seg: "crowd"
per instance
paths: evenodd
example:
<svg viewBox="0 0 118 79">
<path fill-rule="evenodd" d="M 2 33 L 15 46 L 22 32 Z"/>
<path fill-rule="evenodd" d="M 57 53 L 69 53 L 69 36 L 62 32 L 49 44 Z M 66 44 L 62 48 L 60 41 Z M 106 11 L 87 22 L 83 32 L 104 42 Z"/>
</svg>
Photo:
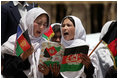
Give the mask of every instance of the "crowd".
<svg viewBox="0 0 118 79">
<path fill-rule="evenodd" d="M 46 41 L 49 41 L 42 37 L 42 34 L 48 30 L 49 28 L 51 19 L 48 13 L 43 9 L 39 7 L 35 7 L 26 12 L 23 15 L 17 24 L 13 25 L 15 26 L 15 28 L 8 24 L 10 20 L 10 16 L 5 16 L 8 18 L 1 17 L 5 19 L 1 22 L 3 24 L 0 26 L 6 30 L 11 27 L 15 29 L 14 33 L 11 34 L 7 36 L 8 38 L 5 37 L 7 33 L 7 31 L 5 32 L 6 33 L 2 32 L 2 36 L 1 56 L 1 73 L 2 77 L 9 78 L 64 78 L 106 78 L 104 77 L 111 78 L 116 78 L 117 76 L 117 70 L 114 66 L 114 62 L 111 55 L 110 50 L 105 46 L 104 42 L 101 42 L 100 44 L 93 53 L 89 56 L 91 49 L 89 49 L 88 54 L 88 55 L 80 53 L 82 54 L 80 55 L 81 63 L 84 65 L 82 69 L 78 71 L 72 71 L 60 72 L 60 65 L 55 64 L 48 66 L 44 63 L 42 64 L 38 64 L 39 62 L 39 58 L 41 51 L 41 44 Z M 84 46 L 85 45 L 90 46 L 86 41 L 86 32 L 82 24 L 81 20 L 77 17 L 72 15 L 67 15 L 69 16 L 65 16 L 62 20 L 61 23 L 57 23 L 51 24 L 51 26 L 55 34 L 50 40 L 51 41 L 59 43 L 64 45 L 65 48 L 72 47 L 80 46 Z M 22 25 L 23 27 L 28 29 L 28 33 L 31 43 L 31 48 L 26 51 L 19 56 L 16 56 L 14 53 L 14 49 L 16 37 L 16 33 L 18 24 Z M 118 25 L 112 25 L 113 22 L 116 23 L 118 22 L 116 21 L 108 21 L 103 27 L 102 32 L 101 30 L 100 40 L 102 39 L 110 28 L 110 27 L 114 27 Z M 7 4 L 3 5 L 2 6 L 1 12 L 2 11 L 1 15 L 5 12 L 4 7 L 8 8 Z M 21 16 L 23 11 L 18 9 Z M 27 6 L 24 2 L 23 10 L 24 6 L 28 7 L 28 3 Z M 117 41 L 115 42 L 116 48 L 117 51 Z M 116 34 L 116 38 L 117 40 L 117 35 Z M 14 4 L 11 2 L 10 2 L 10 3 Z M 8 13 L 9 12 L 5 13 L 8 14 Z M 15 23 L 17 22 L 12 22 Z M 5 25 L 6 23 L 6 27 Z"/>
</svg>

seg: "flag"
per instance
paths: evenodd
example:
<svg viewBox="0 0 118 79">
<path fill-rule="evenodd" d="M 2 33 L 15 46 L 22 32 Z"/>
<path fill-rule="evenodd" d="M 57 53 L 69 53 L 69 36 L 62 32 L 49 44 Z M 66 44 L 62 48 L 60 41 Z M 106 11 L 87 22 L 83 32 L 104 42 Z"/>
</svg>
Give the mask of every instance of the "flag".
<svg viewBox="0 0 118 79">
<path fill-rule="evenodd" d="M 55 55 L 59 50 L 60 52 L 61 46 L 57 47 L 51 46 L 53 47 L 47 48 L 45 49 L 44 53 L 44 57 L 49 57 Z"/>
<path fill-rule="evenodd" d="M 24 31 L 20 25 L 19 25 L 17 29 L 16 43 L 15 48 L 16 55 L 18 56 L 27 50 L 31 47 L 31 44 L 30 39 L 28 34 L 28 30 L 26 30 Z"/>
<path fill-rule="evenodd" d="M 61 46 L 56 47 L 54 46 L 53 46 L 49 48 L 45 48 L 44 55 L 44 57 L 51 58 L 53 57 L 51 56 L 53 56 L 58 52 L 60 51 L 61 47 Z M 44 63 L 49 66 L 50 64 L 53 65 L 54 63 L 58 63 L 56 64 L 59 65 L 59 62 L 57 61 L 45 61 Z M 57 60 L 58 60 L 58 59 L 57 58 Z"/>
<path fill-rule="evenodd" d="M 54 34 L 52 27 L 50 26 L 48 31 L 41 35 L 45 38 L 45 39 L 50 40 L 52 36 L 53 38 Z"/>
<path fill-rule="evenodd" d="M 87 54 L 88 52 L 88 48 L 89 48 L 86 44 L 85 46 L 81 46 L 70 48 L 66 48 L 64 52 L 64 56 L 63 57 L 61 66 L 60 71 L 60 72 L 71 71 L 79 71 L 83 66 L 82 62 L 81 64 L 80 54 L 81 56 L 80 52 L 81 53 Z"/>
<path fill-rule="evenodd" d="M 106 44 L 107 44 L 108 49 L 109 49 L 113 59 L 114 63 L 114 66 L 116 69 L 117 65 L 117 22 L 112 22 L 110 26 L 109 27 L 108 31 L 107 32 L 102 39 L 105 43 Z"/>
</svg>

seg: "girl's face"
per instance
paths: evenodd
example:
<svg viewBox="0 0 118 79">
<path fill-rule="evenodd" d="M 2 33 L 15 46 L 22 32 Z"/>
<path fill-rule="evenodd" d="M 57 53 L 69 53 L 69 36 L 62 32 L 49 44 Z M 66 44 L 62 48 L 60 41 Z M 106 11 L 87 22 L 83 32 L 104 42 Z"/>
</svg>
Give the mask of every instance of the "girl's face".
<svg viewBox="0 0 118 79">
<path fill-rule="evenodd" d="M 62 32 L 64 39 L 68 41 L 69 40 L 73 40 L 74 38 L 75 32 L 75 28 L 72 22 L 67 18 L 63 21 L 62 26 Z"/>
<path fill-rule="evenodd" d="M 42 33 L 46 28 L 48 26 L 47 23 L 47 16 L 44 14 L 40 15 L 39 18 L 38 16 L 34 22 L 34 26 L 33 33 L 35 37 L 40 37 Z"/>
</svg>

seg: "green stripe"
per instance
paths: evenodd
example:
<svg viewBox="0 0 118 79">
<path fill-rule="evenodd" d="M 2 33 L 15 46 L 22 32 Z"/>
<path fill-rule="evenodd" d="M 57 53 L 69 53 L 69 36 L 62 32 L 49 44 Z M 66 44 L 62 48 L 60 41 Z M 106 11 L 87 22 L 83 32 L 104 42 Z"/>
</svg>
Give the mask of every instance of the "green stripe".
<svg viewBox="0 0 118 79">
<path fill-rule="evenodd" d="M 57 61 L 45 61 L 44 63 L 48 66 L 51 64 L 52 67 L 54 63 L 58 63 L 56 64 L 59 65 L 59 62 Z"/>
<path fill-rule="evenodd" d="M 18 56 L 23 53 L 23 51 L 18 42 L 17 40 L 17 43 L 16 54 Z"/>
<path fill-rule="evenodd" d="M 83 66 L 84 65 L 80 63 L 76 65 L 72 64 L 74 65 L 65 64 L 61 64 L 60 72 L 71 71 L 79 71 Z"/>
<path fill-rule="evenodd" d="M 48 37 L 46 35 L 42 34 L 42 38 L 43 37 L 48 40 Z"/>
<path fill-rule="evenodd" d="M 57 47 L 55 47 L 56 51 L 59 52 L 61 48 L 61 46 Z"/>
</svg>

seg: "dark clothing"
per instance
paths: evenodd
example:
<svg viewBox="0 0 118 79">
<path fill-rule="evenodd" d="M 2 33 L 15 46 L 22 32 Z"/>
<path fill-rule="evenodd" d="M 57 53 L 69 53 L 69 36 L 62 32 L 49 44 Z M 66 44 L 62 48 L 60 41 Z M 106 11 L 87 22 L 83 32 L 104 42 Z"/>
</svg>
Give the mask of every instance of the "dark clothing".
<svg viewBox="0 0 118 79">
<path fill-rule="evenodd" d="M 111 66 L 106 73 L 105 78 L 117 78 L 117 70 L 113 67 L 115 66 Z"/>
<path fill-rule="evenodd" d="M 19 14 L 18 6 L 14 6 L 13 2 L 11 1 L 6 4 L 2 5 L 1 6 L 1 44 L 2 44 L 7 41 L 9 37 L 17 32 L 17 27 L 19 23 L 19 21 L 21 17 L 20 12 Z M 30 9 L 33 7 L 31 6 L 28 6 L 26 7 L 28 11 Z"/>
<path fill-rule="evenodd" d="M 7 55 L 9 54 L 4 54 L 3 65 L 3 70 L 2 75 L 7 78 L 27 78 L 27 77 L 23 71 L 24 70 L 26 70 L 30 68 L 30 64 L 27 58 L 24 62 L 20 57 L 15 56 Z"/>
<path fill-rule="evenodd" d="M 93 78 L 94 68 L 95 67 L 91 64 L 89 68 L 87 70 L 85 66 L 84 71 L 86 75 L 86 78 Z"/>
<path fill-rule="evenodd" d="M 44 78 L 63 78 L 60 73 L 58 77 L 53 76 L 52 72 L 50 71 L 48 75 L 45 76 L 44 74 Z"/>
</svg>

